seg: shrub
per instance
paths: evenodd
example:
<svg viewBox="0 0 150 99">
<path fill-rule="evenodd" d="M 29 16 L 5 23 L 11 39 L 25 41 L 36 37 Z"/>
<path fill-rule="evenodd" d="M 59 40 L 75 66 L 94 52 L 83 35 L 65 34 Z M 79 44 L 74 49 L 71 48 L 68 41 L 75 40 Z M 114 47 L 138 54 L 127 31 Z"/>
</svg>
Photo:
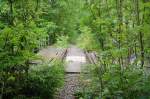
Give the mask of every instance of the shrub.
<svg viewBox="0 0 150 99">
<path fill-rule="evenodd" d="M 26 83 L 26 85 L 24 89 L 25 89 L 24 92 L 27 96 L 38 96 L 42 98 L 43 99 L 52 99 L 54 95 L 57 90 L 57 88 L 61 87 L 61 85 L 63 85 L 64 77 L 64 73 L 63 64 L 61 62 L 55 61 L 57 62 L 54 62 L 49 65 L 50 64 L 45 64 L 41 66 L 36 67 L 30 71 L 29 75 L 28 80 Z"/>
<path fill-rule="evenodd" d="M 53 97 L 58 88 L 62 86 L 64 81 L 64 70 L 62 62 L 58 61 L 54 62 L 52 62 L 48 64 L 45 64 L 33 66 L 33 68 L 29 69 L 28 73 L 26 73 L 22 71 L 16 72 L 18 71 L 12 72 L 3 72 L 2 75 L 3 76 L 0 83 L 1 87 L 3 90 L 3 95 L 2 99 L 38 99 L 53 99 Z"/>
<path fill-rule="evenodd" d="M 67 48 L 68 47 L 68 43 L 69 37 L 67 36 L 61 36 L 57 38 L 57 41 L 55 45 L 58 47 L 63 48 Z"/>
<path fill-rule="evenodd" d="M 95 36 L 92 32 L 90 28 L 86 26 L 80 28 L 81 33 L 78 39 L 77 38 L 77 43 L 79 47 L 83 49 L 91 51 L 89 50 L 98 50 L 99 46 L 98 44 L 99 44 L 95 37 Z"/>
<path fill-rule="evenodd" d="M 83 87 L 81 91 L 77 93 L 77 94 L 82 92 L 82 96 L 84 99 L 88 99 L 90 96 L 90 99 L 100 99 L 98 98 L 107 99 L 145 99 L 149 99 L 150 91 L 150 76 L 145 74 L 143 70 L 135 66 L 129 66 L 123 69 L 123 71 L 120 71 L 120 67 L 117 65 L 110 66 L 109 65 L 106 71 L 103 70 L 103 66 L 90 66 L 92 67 L 90 70 L 90 74 L 83 75 Z"/>
</svg>

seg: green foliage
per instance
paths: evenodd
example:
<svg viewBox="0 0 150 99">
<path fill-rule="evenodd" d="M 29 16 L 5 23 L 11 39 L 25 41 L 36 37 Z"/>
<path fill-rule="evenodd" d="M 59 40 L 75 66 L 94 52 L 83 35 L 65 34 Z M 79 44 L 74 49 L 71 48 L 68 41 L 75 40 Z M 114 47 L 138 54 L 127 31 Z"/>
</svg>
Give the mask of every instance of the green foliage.
<svg viewBox="0 0 150 99">
<path fill-rule="evenodd" d="M 83 75 L 83 84 L 82 88 L 79 92 L 83 98 L 84 99 L 90 98 L 95 99 L 100 98 L 121 99 L 119 98 L 128 99 L 138 99 L 140 97 L 145 97 L 149 98 L 149 94 L 150 88 L 148 87 L 150 81 L 149 76 L 144 74 L 144 70 L 143 72 L 142 69 L 138 68 L 135 66 L 131 66 L 124 68 L 121 72 L 119 66 L 115 65 L 109 65 L 111 66 L 107 66 L 107 71 L 106 69 L 105 71 L 103 66 L 89 66 L 90 74 L 86 75 L 88 74 Z"/>
<path fill-rule="evenodd" d="M 67 48 L 69 42 L 73 43 L 77 43 L 78 46 L 88 51 L 97 51 L 97 55 L 99 58 L 100 66 L 95 67 L 93 66 L 91 73 L 90 80 L 87 80 L 88 86 L 86 92 L 84 94 L 79 92 L 79 96 L 99 98 L 99 97 L 110 98 L 123 97 L 128 99 L 141 98 L 147 94 L 149 94 L 149 77 L 144 76 L 145 72 L 143 66 L 148 66 L 150 63 L 144 64 L 145 61 L 149 61 L 150 55 L 150 35 L 149 31 L 150 25 L 150 4 L 149 0 L 76 0 L 0 0 L 0 75 L 2 79 L 0 83 L 3 93 L 9 97 L 18 96 L 15 98 L 32 98 L 32 96 L 44 98 L 51 97 L 56 89 L 61 83 L 57 78 L 57 80 L 51 76 L 62 77 L 62 70 L 54 66 L 50 67 L 47 65 L 36 68 L 30 71 L 29 60 L 35 58 L 34 49 L 39 49 L 48 45 L 56 43 L 57 47 Z M 27 89 L 31 89 L 32 92 L 32 85 L 34 92 L 29 93 Z M 55 79 L 54 81 L 47 79 Z M 140 59 L 141 63 L 138 63 Z M 24 87 L 26 90 L 23 90 Z"/>
<path fill-rule="evenodd" d="M 32 95 L 38 96 L 42 98 L 42 99 L 49 98 L 47 99 L 52 99 L 55 93 L 56 91 L 57 93 L 57 88 L 61 87 L 63 85 L 64 79 L 64 73 L 63 64 L 61 62 L 57 61 L 56 62 L 36 67 L 30 71 L 29 75 L 30 75 L 28 79 L 26 87 L 24 89 L 26 90 L 27 94 Z"/>
<path fill-rule="evenodd" d="M 128 0 L 124 1 L 120 0 L 112 1 L 114 0 L 85 0 L 85 9 L 89 14 L 81 23 L 82 26 L 87 26 L 91 30 L 85 29 L 88 30 L 80 35 L 81 39 L 78 43 L 83 44 L 82 47 L 85 47 L 85 49 L 89 49 L 84 46 L 88 39 L 87 38 L 89 31 L 96 37 L 90 39 L 94 40 L 95 39 L 99 42 L 94 42 L 91 44 L 87 44 L 88 46 L 99 45 L 100 53 L 97 50 L 98 62 L 99 63 L 96 67 L 91 65 L 89 68 L 93 67 L 90 74 L 85 75 L 83 83 L 84 87 L 81 92 L 77 93 L 77 96 L 81 96 L 86 99 L 97 99 L 101 98 L 116 99 L 122 98 L 129 99 L 139 99 L 143 98 L 148 99 L 149 97 L 149 88 L 147 82 L 150 82 L 149 77 L 145 76 L 144 68 L 147 68 L 142 66 L 142 62 L 149 61 L 149 35 L 149 29 L 148 31 L 150 25 L 148 19 L 149 21 L 149 0 L 137 1 L 139 0 Z M 146 62 L 144 66 L 149 66 L 149 62 L 147 65 Z M 86 34 L 82 37 L 83 34 Z"/>
<path fill-rule="evenodd" d="M 68 39 L 69 39 L 68 36 L 61 36 L 57 38 L 57 41 L 55 45 L 57 47 L 63 48 L 67 48 L 69 43 L 67 42 L 69 42 Z"/>
<path fill-rule="evenodd" d="M 94 34 L 92 34 L 91 29 L 89 27 L 85 26 L 80 28 L 81 33 L 77 41 L 78 46 L 83 49 L 86 50 L 90 51 L 94 50 L 98 50 L 99 48 L 99 47 L 98 43 Z"/>
<path fill-rule="evenodd" d="M 1 78 L 0 84 L 2 85 L 1 88 L 3 88 L 3 93 L 1 92 L 3 96 L 3 99 L 14 98 L 12 97 L 19 99 L 16 97 L 23 97 L 20 99 L 53 99 L 53 97 L 57 91 L 57 89 L 63 85 L 64 79 L 64 70 L 62 62 L 58 61 L 55 61 L 55 62 L 47 64 L 45 64 L 34 66 L 29 70 L 28 74 L 25 73 L 25 69 L 27 68 L 23 68 L 23 66 L 18 67 L 18 69 L 14 71 L 9 71 L 9 73 L 8 73 L 4 71 L 0 73 L 2 73 L 1 76 L 2 80 Z M 31 97 L 35 97 L 35 98 L 33 98 Z M 36 98 L 36 97 L 40 97 L 38 98 Z"/>
</svg>

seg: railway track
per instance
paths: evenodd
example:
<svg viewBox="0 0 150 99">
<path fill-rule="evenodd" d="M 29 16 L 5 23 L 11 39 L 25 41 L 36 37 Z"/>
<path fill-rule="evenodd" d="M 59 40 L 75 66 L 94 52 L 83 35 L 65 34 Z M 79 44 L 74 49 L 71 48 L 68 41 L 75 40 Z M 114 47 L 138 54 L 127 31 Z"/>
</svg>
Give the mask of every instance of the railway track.
<svg viewBox="0 0 150 99">
<path fill-rule="evenodd" d="M 65 75 L 65 79 L 64 77 L 65 81 L 65 84 L 63 88 L 61 88 L 60 92 L 57 94 L 56 99 L 76 99 L 75 95 L 74 95 L 79 89 L 80 91 L 81 85 L 80 74 L 81 72 L 69 72 L 67 71 Z M 86 62 L 87 61 L 85 65 L 88 64 L 96 64 L 97 60 L 96 58 L 96 54 L 94 53 L 89 53 L 85 51 L 84 54 L 86 58 Z M 81 71 L 83 72 L 85 71 Z"/>
<path fill-rule="evenodd" d="M 97 62 L 97 56 L 95 52 L 90 53 L 86 51 L 84 52 L 86 56 L 86 58 L 88 61 L 88 63 L 92 64 L 96 64 Z"/>
<path fill-rule="evenodd" d="M 55 52 L 51 55 L 51 54 L 48 49 L 43 49 L 42 51 L 37 54 L 37 55 L 41 57 L 40 59 L 31 60 L 29 63 L 30 65 L 34 65 L 43 64 L 45 62 L 52 62 L 58 60 L 59 60 L 63 61 L 66 56 L 67 52 L 68 49 L 64 49 L 60 51 L 61 50 L 59 50 Z"/>
<path fill-rule="evenodd" d="M 55 99 L 75 99 L 75 96 L 74 95 L 76 91 L 80 89 L 80 76 L 81 70 L 79 72 L 77 68 L 77 71 L 73 71 L 73 73 L 71 69 L 71 72 L 65 70 L 65 79 L 64 77 L 65 82 L 64 86 L 56 92 Z M 68 47 L 67 49 L 59 50 L 54 53 L 52 53 L 53 55 L 53 57 L 49 56 L 51 54 L 49 49 L 44 49 L 44 50 L 40 52 L 40 54 L 46 61 L 51 62 L 58 60 L 61 60 L 63 63 L 65 60 L 67 64 L 68 62 L 66 58 L 67 56 L 68 58 L 68 53 L 70 53 L 70 49 Z M 90 53 L 86 51 L 79 50 L 77 50 L 77 52 L 73 52 L 77 54 L 78 52 L 79 51 L 79 56 L 75 56 L 77 59 L 77 57 L 82 60 L 83 59 L 84 56 L 86 60 L 85 66 L 87 64 L 96 64 L 97 60 L 96 58 L 96 54 L 94 53 Z M 84 65 L 79 61 L 78 60 L 79 64 L 74 64 L 70 66 L 77 67 L 81 67 L 76 65 Z M 34 64 L 39 64 L 39 62 L 38 61 L 32 62 Z M 74 60 L 73 61 L 69 61 L 70 63 L 71 64 Z M 81 56 L 82 58 L 80 58 L 80 54 Z M 83 71 L 82 71 L 83 73 L 85 72 Z"/>
<path fill-rule="evenodd" d="M 56 57 L 51 58 L 50 61 L 56 61 L 57 59 L 61 59 L 59 60 L 64 61 L 65 58 L 67 54 L 68 49 L 64 49 L 64 52 L 63 50 L 60 54 L 60 52 L 56 52 Z"/>
</svg>

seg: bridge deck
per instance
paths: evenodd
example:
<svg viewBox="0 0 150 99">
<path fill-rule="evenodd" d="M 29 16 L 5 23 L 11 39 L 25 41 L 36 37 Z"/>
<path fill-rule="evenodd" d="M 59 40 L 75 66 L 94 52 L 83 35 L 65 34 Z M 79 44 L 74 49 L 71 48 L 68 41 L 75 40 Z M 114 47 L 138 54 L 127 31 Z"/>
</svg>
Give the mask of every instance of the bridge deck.
<svg viewBox="0 0 150 99">
<path fill-rule="evenodd" d="M 67 62 L 67 66 L 65 68 L 65 72 L 70 73 L 77 73 L 81 72 L 82 67 L 82 65 L 83 67 L 86 62 L 86 57 L 83 50 L 80 49 L 74 46 L 70 46 L 70 49 L 69 47 L 68 51 L 65 61 Z"/>
</svg>

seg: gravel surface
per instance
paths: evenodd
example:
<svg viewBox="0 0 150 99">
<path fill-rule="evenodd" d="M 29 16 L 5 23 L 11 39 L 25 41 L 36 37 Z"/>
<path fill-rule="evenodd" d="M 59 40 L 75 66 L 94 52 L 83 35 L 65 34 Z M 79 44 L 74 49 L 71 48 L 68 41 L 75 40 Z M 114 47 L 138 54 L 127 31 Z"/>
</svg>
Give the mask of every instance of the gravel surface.
<svg viewBox="0 0 150 99">
<path fill-rule="evenodd" d="M 58 96 L 59 96 L 58 99 L 75 99 L 74 94 L 79 88 L 79 78 L 80 74 L 66 74 L 65 80 L 65 84 L 63 88 L 61 90 Z"/>
<path fill-rule="evenodd" d="M 86 57 L 83 50 L 80 49 L 75 46 L 71 45 L 69 49 L 68 47 L 68 52 L 66 58 L 67 66 L 66 64 L 65 70 L 66 74 L 65 79 L 65 84 L 64 86 L 60 91 L 58 99 L 75 99 L 74 95 L 76 91 L 80 88 L 80 83 L 79 79 L 80 75 L 79 72 L 80 74 L 83 65 L 86 64 Z"/>
</svg>

